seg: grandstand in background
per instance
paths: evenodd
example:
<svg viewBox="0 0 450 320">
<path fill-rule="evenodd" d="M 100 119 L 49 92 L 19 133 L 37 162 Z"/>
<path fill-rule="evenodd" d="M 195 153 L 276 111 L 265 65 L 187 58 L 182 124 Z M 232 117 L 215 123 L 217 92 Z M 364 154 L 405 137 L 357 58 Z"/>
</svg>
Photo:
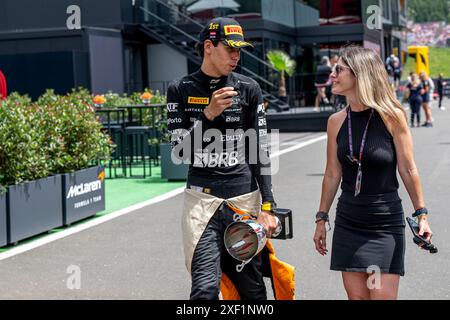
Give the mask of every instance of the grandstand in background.
<svg viewBox="0 0 450 320">
<path fill-rule="evenodd" d="M 435 47 L 450 47 L 450 25 L 448 25 L 444 22 L 418 23 L 414 23 L 409 21 L 407 25 L 408 31 L 407 42 L 408 40 L 408 45 L 419 45 Z"/>
</svg>

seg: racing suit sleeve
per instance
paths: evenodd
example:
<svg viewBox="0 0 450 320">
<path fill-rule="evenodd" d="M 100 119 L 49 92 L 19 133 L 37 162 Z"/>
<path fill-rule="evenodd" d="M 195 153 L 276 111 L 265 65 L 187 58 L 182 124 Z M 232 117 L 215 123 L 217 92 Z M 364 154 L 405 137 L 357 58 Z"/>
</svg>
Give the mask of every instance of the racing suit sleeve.
<svg viewBox="0 0 450 320">
<path fill-rule="evenodd" d="M 168 126 L 168 131 L 171 136 L 171 146 L 173 150 L 176 146 L 182 147 L 188 140 L 191 148 L 194 144 L 194 132 L 198 131 L 201 133 L 210 128 L 213 122 L 213 121 L 208 120 L 202 111 L 195 121 L 191 123 L 188 116 L 187 116 L 184 108 L 184 104 L 182 96 L 179 91 L 179 82 L 174 82 L 168 87 L 167 96 L 167 100 L 168 118 L 167 122 Z"/>
<path fill-rule="evenodd" d="M 274 202 L 274 199 L 272 191 L 271 174 L 271 169 L 269 147 L 267 132 L 267 124 L 261 89 L 258 84 L 255 84 L 250 101 L 250 124 L 251 128 L 255 129 L 257 134 L 257 148 L 258 152 L 256 164 L 252 164 L 252 171 L 257 181 L 261 194 L 263 202 Z"/>
</svg>

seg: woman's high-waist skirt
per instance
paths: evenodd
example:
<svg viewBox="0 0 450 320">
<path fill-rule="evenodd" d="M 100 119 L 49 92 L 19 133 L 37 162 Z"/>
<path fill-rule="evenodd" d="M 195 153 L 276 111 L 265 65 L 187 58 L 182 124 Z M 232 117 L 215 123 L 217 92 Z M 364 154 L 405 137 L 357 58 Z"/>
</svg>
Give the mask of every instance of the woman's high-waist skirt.
<svg viewBox="0 0 450 320">
<path fill-rule="evenodd" d="M 337 206 L 334 232 L 332 241 L 331 264 L 331 270 L 354 272 L 367 272 L 371 273 L 375 270 L 379 270 L 383 273 L 388 273 L 404 275 L 405 237 L 404 233 L 405 225 L 402 204 L 397 192 L 374 195 L 365 195 L 361 194 L 355 197 L 350 192 L 343 192 L 340 197 Z"/>
</svg>

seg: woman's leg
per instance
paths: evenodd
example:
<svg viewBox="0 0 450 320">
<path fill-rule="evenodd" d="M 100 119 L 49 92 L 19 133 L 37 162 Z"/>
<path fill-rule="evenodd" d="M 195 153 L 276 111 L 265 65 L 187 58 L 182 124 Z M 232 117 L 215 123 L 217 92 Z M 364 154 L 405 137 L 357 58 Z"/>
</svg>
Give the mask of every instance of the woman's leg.
<svg viewBox="0 0 450 320">
<path fill-rule="evenodd" d="M 411 108 L 415 115 L 416 116 L 417 126 L 418 128 L 420 125 L 420 116 L 421 100 L 416 100 L 418 99 L 414 100 Z"/>
<path fill-rule="evenodd" d="M 342 272 L 342 276 L 345 289 L 349 300 L 370 300 L 370 291 L 367 284 L 368 277 L 367 273 L 361 272 Z"/>
<path fill-rule="evenodd" d="M 322 99 L 322 95 L 321 97 L 320 90 L 322 88 L 316 87 L 317 91 L 316 100 L 314 102 L 314 111 L 320 111 L 320 102 Z"/>
<path fill-rule="evenodd" d="M 431 122 L 431 118 L 429 105 L 428 102 L 423 102 L 422 105 L 423 108 L 425 113 L 425 123 L 427 123 Z"/>
<path fill-rule="evenodd" d="M 434 120 L 432 116 L 432 113 L 431 106 L 430 102 L 427 103 L 428 121 L 430 123 L 432 123 Z"/>
<path fill-rule="evenodd" d="M 317 92 L 317 94 L 315 99 L 314 110 L 319 110 L 320 98 L 321 100 L 320 93 L 320 88 L 317 88 L 316 86 Z"/>
<path fill-rule="evenodd" d="M 398 296 L 399 281 L 400 277 L 398 274 L 393 274 L 383 273 L 379 276 L 381 276 L 381 282 L 380 280 L 381 287 L 379 288 L 370 289 L 370 300 L 397 300 Z"/>
<path fill-rule="evenodd" d="M 319 88 L 319 90 L 320 96 L 322 100 L 326 99 L 326 88 L 324 87 L 323 87 Z"/>
<path fill-rule="evenodd" d="M 412 128 L 414 126 L 414 122 L 416 113 L 415 106 L 415 102 L 414 100 L 410 100 L 409 102 L 410 108 L 410 124 Z"/>
</svg>

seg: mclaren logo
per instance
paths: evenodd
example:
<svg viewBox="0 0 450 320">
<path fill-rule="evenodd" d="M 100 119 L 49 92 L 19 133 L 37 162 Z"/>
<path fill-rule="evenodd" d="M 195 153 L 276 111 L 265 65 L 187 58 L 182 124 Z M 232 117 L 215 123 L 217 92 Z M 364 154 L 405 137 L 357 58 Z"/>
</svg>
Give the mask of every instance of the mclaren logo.
<svg viewBox="0 0 450 320">
<path fill-rule="evenodd" d="M 188 104 L 197 104 L 208 105 L 209 103 L 209 98 L 207 97 L 193 97 L 189 96 L 188 99 Z"/>
<path fill-rule="evenodd" d="M 97 180 L 87 183 L 82 183 L 77 185 L 71 186 L 68 193 L 66 198 L 69 199 L 73 197 L 75 197 L 91 192 L 95 191 L 100 190 L 102 186 L 102 182 L 104 181 L 105 174 L 103 170 L 99 175 Z"/>
</svg>

